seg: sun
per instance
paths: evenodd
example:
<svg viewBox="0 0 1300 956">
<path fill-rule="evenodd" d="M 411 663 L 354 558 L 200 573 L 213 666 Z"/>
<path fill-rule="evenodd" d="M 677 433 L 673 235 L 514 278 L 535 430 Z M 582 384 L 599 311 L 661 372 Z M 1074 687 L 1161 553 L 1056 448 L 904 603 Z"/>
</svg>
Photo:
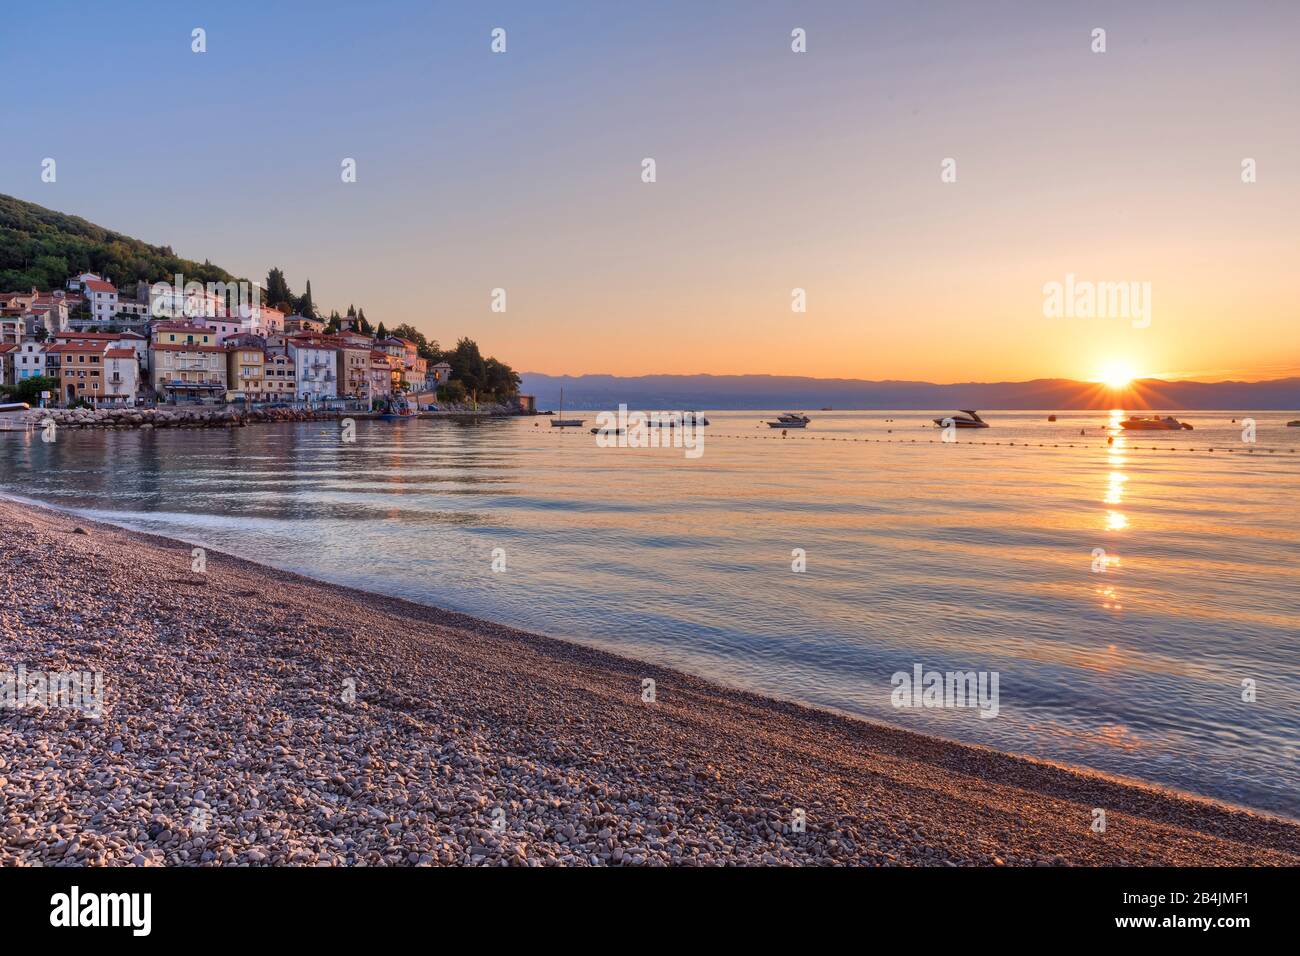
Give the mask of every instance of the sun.
<svg viewBox="0 0 1300 956">
<path fill-rule="evenodd" d="M 1112 390 L 1122 390 L 1131 385 L 1136 375 L 1131 363 L 1121 360 L 1113 360 L 1104 365 L 1098 380 Z"/>
</svg>

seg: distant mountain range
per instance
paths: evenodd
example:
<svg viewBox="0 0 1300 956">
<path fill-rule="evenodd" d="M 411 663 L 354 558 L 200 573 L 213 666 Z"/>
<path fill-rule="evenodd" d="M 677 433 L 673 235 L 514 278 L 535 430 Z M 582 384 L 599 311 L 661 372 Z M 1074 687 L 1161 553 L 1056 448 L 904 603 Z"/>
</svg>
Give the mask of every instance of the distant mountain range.
<svg viewBox="0 0 1300 956">
<path fill-rule="evenodd" d="M 614 409 L 623 402 L 631 409 L 837 409 L 901 409 L 1102 410 L 1118 408 L 1129 410 L 1300 410 L 1300 377 L 1260 382 L 1207 382 L 1140 379 L 1119 393 L 1096 383 L 1059 379 L 1040 379 L 1022 382 L 938 384 L 912 381 L 879 381 L 763 375 L 655 375 L 628 377 L 605 375 L 553 376 L 540 373 L 523 373 L 521 392 L 536 396 L 538 410 L 557 408 L 563 387 L 565 408 L 593 410 Z"/>
</svg>

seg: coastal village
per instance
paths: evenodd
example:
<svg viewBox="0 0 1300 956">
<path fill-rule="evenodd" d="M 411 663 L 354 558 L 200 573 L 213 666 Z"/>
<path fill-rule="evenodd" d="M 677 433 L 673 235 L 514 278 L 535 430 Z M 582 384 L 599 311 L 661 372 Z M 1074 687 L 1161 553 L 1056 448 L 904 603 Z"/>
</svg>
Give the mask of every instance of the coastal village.
<svg viewBox="0 0 1300 956">
<path fill-rule="evenodd" d="M 453 382 L 452 365 L 421 355 L 421 344 L 399 336 L 370 334 L 352 314 L 329 324 L 313 316 L 291 315 L 257 303 L 232 305 L 226 297 L 199 286 L 138 283 L 135 298 L 123 297 L 110 279 L 94 273 L 81 273 L 56 290 L 0 293 L 0 382 L 10 394 L 44 407 L 115 408 L 161 405 L 231 405 L 371 410 L 398 407 L 411 412 L 465 400 L 464 389 Z"/>
</svg>

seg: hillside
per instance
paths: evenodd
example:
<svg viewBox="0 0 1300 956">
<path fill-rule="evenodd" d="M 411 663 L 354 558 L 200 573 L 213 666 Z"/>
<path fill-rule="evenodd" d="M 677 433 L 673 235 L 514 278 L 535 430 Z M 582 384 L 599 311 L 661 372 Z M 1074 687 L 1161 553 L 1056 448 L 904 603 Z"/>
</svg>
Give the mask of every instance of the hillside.
<svg viewBox="0 0 1300 956">
<path fill-rule="evenodd" d="M 88 271 L 107 276 L 121 287 L 143 279 L 152 282 L 167 279 L 178 273 L 201 282 L 233 281 L 234 277 L 224 270 L 207 262 L 199 263 L 179 257 L 168 246 L 155 246 L 81 219 L 0 193 L 0 291 L 23 291 L 36 287 L 44 290 L 62 287 L 68 277 Z"/>
</svg>

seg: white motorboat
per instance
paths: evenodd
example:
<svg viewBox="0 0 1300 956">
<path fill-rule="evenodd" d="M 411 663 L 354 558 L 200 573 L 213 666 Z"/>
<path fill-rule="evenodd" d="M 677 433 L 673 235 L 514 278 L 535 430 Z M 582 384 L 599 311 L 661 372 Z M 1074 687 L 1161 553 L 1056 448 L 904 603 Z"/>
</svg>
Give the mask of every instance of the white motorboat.
<svg viewBox="0 0 1300 956">
<path fill-rule="evenodd" d="M 1171 416 L 1144 418 L 1132 416 L 1128 419 L 1120 422 L 1121 427 L 1127 430 L 1193 430 L 1193 426 L 1188 423 L 1184 423 Z"/>
<path fill-rule="evenodd" d="M 934 423 L 942 428 L 950 425 L 957 428 L 985 428 L 990 427 L 979 415 L 975 410 L 968 410 L 962 409 L 960 414 L 933 419 Z"/>
</svg>

